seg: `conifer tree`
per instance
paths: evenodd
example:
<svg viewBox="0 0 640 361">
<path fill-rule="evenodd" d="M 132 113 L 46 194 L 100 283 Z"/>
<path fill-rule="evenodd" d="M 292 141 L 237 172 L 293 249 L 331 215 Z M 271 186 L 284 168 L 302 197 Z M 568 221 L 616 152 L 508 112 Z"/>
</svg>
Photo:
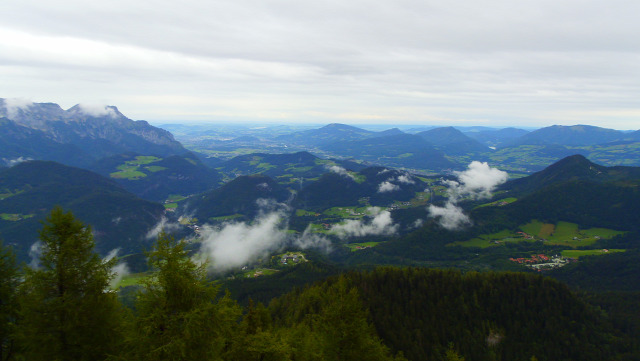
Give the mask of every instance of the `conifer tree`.
<svg viewBox="0 0 640 361">
<path fill-rule="evenodd" d="M 144 289 L 138 296 L 135 307 L 137 312 L 135 330 L 125 359 L 148 360 L 219 360 L 228 347 L 241 313 L 239 307 L 228 295 L 221 298 L 217 297 L 219 289 L 206 279 L 206 265 L 199 265 L 190 259 L 183 243 L 161 232 L 155 246 L 149 254 L 149 263 L 155 273 L 144 281 Z"/>
<path fill-rule="evenodd" d="M 17 316 L 16 297 L 16 290 L 19 280 L 19 275 L 15 260 L 15 256 L 11 249 L 4 247 L 0 241 L 0 361 L 11 360 L 15 350 L 13 334 L 15 330 L 15 324 Z"/>
<path fill-rule="evenodd" d="M 119 330 L 122 313 L 116 295 L 108 290 L 109 282 L 112 276 L 111 269 L 115 260 L 103 262 L 99 256 L 93 252 L 94 242 L 90 228 L 79 221 L 70 213 L 66 213 L 58 206 L 51 213 L 40 232 L 40 240 L 42 244 L 42 251 L 39 269 L 27 269 L 21 290 L 20 301 L 22 320 L 19 339 L 24 350 L 25 360 L 102 360 L 115 351 L 120 335 Z"/>
</svg>

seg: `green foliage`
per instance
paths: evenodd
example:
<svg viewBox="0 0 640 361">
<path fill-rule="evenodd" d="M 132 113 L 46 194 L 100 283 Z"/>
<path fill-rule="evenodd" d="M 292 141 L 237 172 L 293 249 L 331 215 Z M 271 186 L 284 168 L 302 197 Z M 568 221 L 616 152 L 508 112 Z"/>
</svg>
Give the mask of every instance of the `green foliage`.
<svg viewBox="0 0 640 361">
<path fill-rule="evenodd" d="M 17 318 L 17 310 L 16 289 L 19 283 L 19 278 L 18 269 L 16 265 L 15 256 L 10 248 L 5 248 L 0 240 L 0 361 L 10 360 L 15 351 L 14 335 Z"/>
<path fill-rule="evenodd" d="M 365 354 L 368 360 L 394 360 L 388 349 L 377 336 L 375 330 L 368 319 L 368 311 L 364 309 L 357 289 L 350 286 L 348 280 L 340 276 L 335 282 L 322 284 L 311 287 L 300 293 L 294 293 L 273 302 L 270 306 L 277 320 L 277 324 L 293 329 L 292 342 L 296 347 L 293 351 L 295 360 L 361 360 Z"/>
<path fill-rule="evenodd" d="M 317 313 L 321 308 L 309 300 L 312 294 L 329 292 L 333 284 L 347 283 L 344 289 L 356 288 L 366 309 L 370 311 L 372 320 L 379 335 L 394 352 L 402 351 L 409 360 L 445 360 L 454 356 L 477 360 L 526 360 L 534 354 L 541 360 L 593 360 L 612 359 L 616 347 L 623 347 L 603 318 L 582 302 L 561 283 L 535 275 L 512 273 L 480 273 L 408 268 L 381 268 L 370 272 L 351 272 L 344 276 L 331 279 L 296 296 L 292 294 L 274 302 L 270 307 L 274 309 L 274 319 L 304 319 L 307 314 Z M 341 302 L 350 303 L 349 296 L 341 298 Z M 455 342 L 455 348 L 451 349 L 450 342 Z"/>
<path fill-rule="evenodd" d="M 119 340 L 122 315 L 115 293 L 107 292 L 112 275 L 111 268 L 116 260 L 103 261 L 93 252 L 94 242 L 90 228 L 74 218 L 70 212 L 66 213 L 58 206 L 51 213 L 40 232 L 42 251 L 39 268 L 26 270 L 25 279 L 20 290 L 20 308 L 22 319 L 18 337 L 24 350 L 24 357 L 29 360 L 102 360 L 115 351 Z"/>
<path fill-rule="evenodd" d="M 198 265 L 188 257 L 185 244 L 163 233 L 159 237 L 155 246 L 149 254 L 149 265 L 155 272 L 143 282 L 144 288 L 138 296 L 135 306 L 137 313 L 133 332 L 124 359 L 149 360 L 218 360 L 228 341 L 235 332 L 236 322 L 240 315 L 240 308 L 227 296 L 217 298 L 218 289 L 206 279 L 205 265 Z"/>
</svg>

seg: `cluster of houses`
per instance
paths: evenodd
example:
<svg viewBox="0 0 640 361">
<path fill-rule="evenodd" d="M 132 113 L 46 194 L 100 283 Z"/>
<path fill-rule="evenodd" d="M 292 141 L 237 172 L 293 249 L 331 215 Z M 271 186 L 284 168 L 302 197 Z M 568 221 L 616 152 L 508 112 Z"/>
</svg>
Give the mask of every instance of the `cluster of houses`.
<svg viewBox="0 0 640 361">
<path fill-rule="evenodd" d="M 525 239 L 529 240 L 533 240 L 534 238 L 534 236 L 521 231 L 517 232 L 517 234 L 518 234 L 524 238 Z"/>
<path fill-rule="evenodd" d="M 549 257 L 543 254 L 539 254 L 537 255 L 533 255 L 529 258 L 509 258 L 510 261 L 515 262 L 521 264 L 531 264 L 550 261 Z"/>
<path fill-rule="evenodd" d="M 284 265 L 286 265 L 290 263 L 298 263 L 302 260 L 302 256 L 298 254 L 294 253 L 292 254 L 284 254 L 281 259 L 281 263 Z"/>
<path fill-rule="evenodd" d="M 542 254 L 536 254 L 538 255 L 533 255 L 529 258 L 509 258 L 510 261 L 527 266 L 538 271 L 548 270 L 557 268 L 562 267 L 572 262 L 576 262 L 576 260 L 572 258 L 564 258 L 558 255 L 552 257 Z"/>
</svg>

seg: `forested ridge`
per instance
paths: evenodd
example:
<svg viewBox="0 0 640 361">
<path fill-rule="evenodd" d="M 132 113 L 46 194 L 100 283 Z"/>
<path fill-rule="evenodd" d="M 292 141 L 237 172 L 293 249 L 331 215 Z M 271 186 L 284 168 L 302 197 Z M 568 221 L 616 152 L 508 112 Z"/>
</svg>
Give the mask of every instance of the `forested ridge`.
<svg viewBox="0 0 640 361">
<path fill-rule="evenodd" d="M 10 248 L 2 248 L 0 255 L 0 360 L 395 360 L 631 360 L 638 356 L 637 328 L 608 316 L 606 309 L 596 309 L 583 301 L 559 281 L 533 274 L 498 272 L 484 273 L 429 269 L 384 267 L 368 271 L 350 271 L 295 290 L 273 300 L 268 306 L 250 301 L 244 308 L 207 275 L 206 264 L 197 263 L 189 256 L 187 244 L 162 233 L 148 254 L 150 273 L 133 299 L 131 308 L 125 307 L 109 286 L 115 260 L 101 260 L 93 250 L 94 244 L 91 229 L 57 207 L 47 219 L 39 235 L 43 245 L 39 267 L 19 271 Z M 335 269 L 320 267 L 325 274 L 335 273 Z M 606 297 L 595 303 L 606 304 Z"/>
</svg>

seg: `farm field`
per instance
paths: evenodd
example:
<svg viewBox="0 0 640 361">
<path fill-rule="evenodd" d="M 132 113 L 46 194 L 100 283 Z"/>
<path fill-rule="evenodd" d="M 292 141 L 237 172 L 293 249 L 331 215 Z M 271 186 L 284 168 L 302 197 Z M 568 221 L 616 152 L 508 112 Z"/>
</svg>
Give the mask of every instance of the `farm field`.
<svg viewBox="0 0 640 361">
<path fill-rule="evenodd" d="M 522 232 L 516 232 L 505 230 L 491 234 L 484 234 L 467 241 L 450 243 L 450 245 L 458 245 L 466 247 L 474 247 L 485 248 L 511 242 L 534 241 L 544 240 L 545 244 L 565 246 L 573 248 L 592 245 L 600 239 L 609 239 L 615 236 L 623 234 L 625 232 L 602 228 L 594 228 L 583 230 L 579 229 L 578 225 L 574 223 L 566 222 L 561 221 L 555 224 L 544 223 L 537 220 L 532 221 L 519 227 Z"/>
<path fill-rule="evenodd" d="M 135 160 L 126 161 L 125 164 L 122 164 L 117 167 L 118 171 L 116 172 L 110 173 L 110 177 L 120 179 L 136 180 L 148 176 L 144 172 L 140 171 L 140 167 L 144 165 L 156 162 L 163 159 L 153 156 L 137 156 Z M 143 167 L 151 172 L 156 172 L 167 168 L 156 166 L 149 166 Z"/>
<path fill-rule="evenodd" d="M 143 279 L 148 276 L 148 273 L 144 272 L 142 273 L 135 273 L 124 276 L 115 286 L 114 288 L 117 289 L 121 287 L 124 287 L 136 285 L 140 284 Z"/>
<path fill-rule="evenodd" d="M 352 252 L 361 250 L 365 248 L 374 247 L 383 242 L 365 242 L 361 243 L 352 243 L 344 244 L 345 247 L 349 248 Z"/>
<path fill-rule="evenodd" d="M 597 249 L 593 250 L 563 250 L 561 253 L 562 257 L 569 258 L 579 258 L 583 256 L 600 255 L 622 252 L 627 251 L 624 249 L 610 249 L 606 250 L 602 249 Z"/>
</svg>

